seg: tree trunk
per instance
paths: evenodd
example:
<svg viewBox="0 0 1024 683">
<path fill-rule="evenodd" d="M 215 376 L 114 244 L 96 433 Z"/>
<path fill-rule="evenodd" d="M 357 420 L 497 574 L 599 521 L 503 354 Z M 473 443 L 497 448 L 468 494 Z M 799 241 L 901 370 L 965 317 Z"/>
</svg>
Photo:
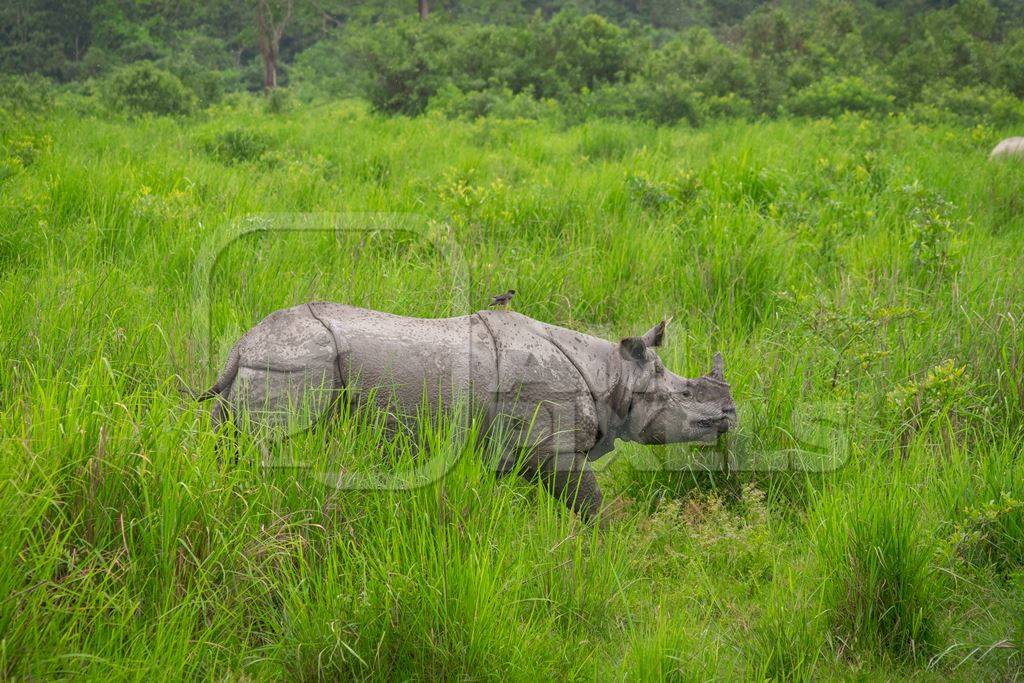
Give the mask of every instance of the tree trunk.
<svg viewBox="0 0 1024 683">
<path fill-rule="evenodd" d="M 264 81 L 264 90 L 267 91 L 277 88 L 277 74 L 276 61 L 273 56 L 264 55 L 265 66 Z"/>
<path fill-rule="evenodd" d="M 291 16 L 293 5 L 293 0 L 287 0 L 285 17 L 279 22 L 275 22 L 269 0 L 259 0 L 257 7 L 257 32 L 258 46 L 264 62 L 264 91 L 269 92 L 277 87 L 277 68 L 279 44 L 286 25 Z"/>
<path fill-rule="evenodd" d="M 429 15 L 429 7 L 428 0 L 418 0 L 418 8 L 420 20 L 422 21 L 427 19 Z"/>
</svg>

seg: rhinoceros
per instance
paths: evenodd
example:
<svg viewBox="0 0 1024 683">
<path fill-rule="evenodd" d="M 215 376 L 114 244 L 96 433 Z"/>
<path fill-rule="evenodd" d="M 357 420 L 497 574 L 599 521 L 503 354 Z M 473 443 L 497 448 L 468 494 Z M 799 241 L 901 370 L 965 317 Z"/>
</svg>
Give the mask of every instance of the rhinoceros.
<svg viewBox="0 0 1024 683">
<path fill-rule="evenodd" d="M 245 410 L 248 424 L 278 429 L 295 417 L 295 405 L 305 405 L 301 420 L 309 423 L 328 415 L 340 399 L 357 405 L 368 401 L 386 410 L 399 425 L 429 404 L 432 410 L 444 410 L 465 398 L 487 428 L 501 423 L 512 426 L 518 442 L 515 450 L 529 456 L 514 463 L 511 455 L 497 464 L 498 472 L 513 471 L 539 479 L 575 513 L 591 520 L 601 508 L 601 494 L 589 462 L 612 451 L 616 438 L 650 445 L 691 441 L 711 442 L 736 424 L 736 407 L 725 379 L 721 354 L 716 354 L 711 372 L 690 380 L 668 371 L 654 350 L 662 344 L 667 322 L 662 321 L 641 336 L 627 337 L 616 343 L 536 320 L 513 311 L 487 310 L 464 316 L 433 319 L 407 317 L 335 303 L 313 302 L 273 312 L 250 330 L 235 344 L 217 381 L 200 399 L 217 399 L 211 415 L 216 427 Z"/>
<path fill-rule="evenodd" d="M 997 144 L 990 154 L 990 159 L 1002 157 L 1019 157 L 1024 158 L 1024 137 L 1011 137 L 1003 140 Z"/>
</svg>

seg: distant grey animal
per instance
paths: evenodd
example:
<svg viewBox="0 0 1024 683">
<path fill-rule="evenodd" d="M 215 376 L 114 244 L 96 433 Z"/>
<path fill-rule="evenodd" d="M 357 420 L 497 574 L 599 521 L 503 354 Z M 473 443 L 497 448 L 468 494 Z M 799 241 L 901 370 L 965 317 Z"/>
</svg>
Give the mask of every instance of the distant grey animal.
<svg viewBox="0 0 1024 683">
<path fill-rule="evenodd" d="M 989 158 L 992 159 L 1002 157 L 1019 157 L 1024 158 L 1024 137 L 1011 137 L 1000 141 L 992 151 Z"/>
<path fill-rule="evenodd" d="M 483 311 L 460 317 L 429 319 L 406 317 L 334 303 L 314 302 L 274 312 L 247 332 L 234 347 L 215 385 L 199 398 L 216 400 L 212 415 L 216 427 L 245 410 L 250 426 L 282 429 L 295 418 L 295 406 L 303 404 L 306 424 L 329 415 L 337 401 L 376 405 L 388 411 L 396 426 L 413 419 L 426 400 L 431 411 L 450 409 L 460 397 L 466 399 L 489 429 L 500 423 L 510 427 L 515 446 L 496 467 L 499 472 L 515 471 L 540 481 L 584 519 L 592 519 L 600 510 L 601 494 L 589 462 L 611 451 L 617 438 L 649 445 L 691 441 L 711 442 L 736 424 L 735 404 L 725 379 L 721 354 L 716 354 L 710 374 L 691 380 L 668 371 L 653 349 L 661 346 L 667 325 L 663 320 L 643 335 L 612 342 L 549 324 L 509 311 Z M 515 451 L 528 453 L 525 462 L 515 462 Z"/>
<path fill-rule="evenodd" d="M 507 292 L 492 297 L 490 305 L 492 307 L 499 307 L 504 309 L 508 309 L 510 303 L 517 291 L 513 289 L 509 289 Z"/>
</svg>

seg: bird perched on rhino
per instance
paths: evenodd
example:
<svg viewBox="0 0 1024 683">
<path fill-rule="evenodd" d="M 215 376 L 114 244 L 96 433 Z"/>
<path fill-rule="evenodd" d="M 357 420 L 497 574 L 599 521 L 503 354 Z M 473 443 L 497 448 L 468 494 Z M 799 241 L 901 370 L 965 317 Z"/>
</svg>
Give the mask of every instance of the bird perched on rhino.
<svg viewBox="0 0 1024 683">
<path fill-rule="evenodd" d="M 494 296 L 493 296 L 489 306 L 503 309 L 504 310 L 509 310 L 510 303 L 516 292 L 513 288 L 504 293 Z"/>
</svg>

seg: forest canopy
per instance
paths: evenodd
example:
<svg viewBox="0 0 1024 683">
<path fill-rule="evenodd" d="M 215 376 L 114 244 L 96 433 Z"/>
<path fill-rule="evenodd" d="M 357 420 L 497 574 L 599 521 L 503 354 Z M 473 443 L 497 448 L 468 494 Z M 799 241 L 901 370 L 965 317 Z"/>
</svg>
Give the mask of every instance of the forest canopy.
<svg viewBox="0 0 1024 683">
<path fill-rule="evenodd" d="M 695 126 L 712 118 L 791 115 L 830 116 L 853 110 L 869 116 L 904 110 L 926 118 L 950 117 L 1007 126 L 1024 119 L 1024 3 L 1008 0 L 604 0 L 417 1 L 274 0 L 185 2 L 109 0 L 12 0 L 0 6 L 0 72 L 34 79 L 20 90 L 56 87 L 99 99 L 111 107 L 135 113 L 179 114 L 215 103 L 229 93 L 278 89 L 302 99 L 361 97 L 382 113 L 416 115 L 432 110 L 454 117 L 498 116 L 534 118 L 553 113 L 572 121 L 595 116 L 637 118 L 667 124 L 683 121 Z"/>
</svg>

